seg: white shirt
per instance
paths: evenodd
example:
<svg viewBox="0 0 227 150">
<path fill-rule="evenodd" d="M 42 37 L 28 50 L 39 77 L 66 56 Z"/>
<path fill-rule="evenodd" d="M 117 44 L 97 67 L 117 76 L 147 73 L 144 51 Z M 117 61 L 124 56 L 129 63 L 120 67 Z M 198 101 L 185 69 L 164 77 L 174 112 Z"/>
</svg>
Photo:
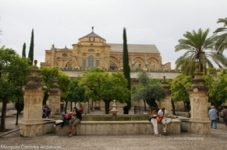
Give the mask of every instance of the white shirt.
<svg viewBox="0 0 227 150">
<path fill-rule="evenodd" d="M 163 113 L 161 109 L 158 111 L 158 115 L 160 116 L 163 116 Z M 164 110 L 164 115 L 166 115 L 168 113 L 167 110 Z"/>
</svg>

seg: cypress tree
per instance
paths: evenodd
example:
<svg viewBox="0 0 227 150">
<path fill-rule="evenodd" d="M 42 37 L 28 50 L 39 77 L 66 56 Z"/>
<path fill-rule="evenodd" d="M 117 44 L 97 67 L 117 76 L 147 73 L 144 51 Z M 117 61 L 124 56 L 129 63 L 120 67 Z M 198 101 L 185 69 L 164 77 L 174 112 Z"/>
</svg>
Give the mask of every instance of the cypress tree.
<svg viewBox="0 0 227 150">
<path fill-rule="evenodd" d="M 128 88 L 131 92 L 131 82 L 130 73 L 129 58 L 128 54 L 127 41 L 126 30 L 124 27 L 123 32 L 123 71 L 124 75 L 128 82 Z M 131 96 L 130 96 L 127 101 L 128 102 L 126 102 L 129 108 L 131 108 Z"/>
<path fill-rule="evenodd" d="M 33 64 L 34 56 L 34 32 L 32 28 L 31 39 L 30 46 L 28 55 L 28 59 L 29 57 L 31 62 L 28 64 L 32 65 Z"/>
<path fill-rule="evenodd" d="M 26 59 L 26 43 L 24 43 L 23 46 L 22 53 L 22 57 L 25 57 Z"/>
</svg>

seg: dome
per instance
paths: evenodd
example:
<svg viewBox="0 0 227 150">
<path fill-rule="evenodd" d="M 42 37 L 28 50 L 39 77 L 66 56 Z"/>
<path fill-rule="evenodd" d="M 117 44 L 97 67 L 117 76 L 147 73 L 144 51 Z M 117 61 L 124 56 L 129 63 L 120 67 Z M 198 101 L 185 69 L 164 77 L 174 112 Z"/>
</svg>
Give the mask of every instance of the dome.
<svg viewBox="0 0 227 150">
<path fill-rule="evenodd" d="M 92 32 L 80 38 L 81 39 L 87 37 L 96 37 L 106 40 L 97 34 L 95 33 L 94 33 L 93 29 L 94 31 L 94 27 L 92 27 Z"/>
</svg>

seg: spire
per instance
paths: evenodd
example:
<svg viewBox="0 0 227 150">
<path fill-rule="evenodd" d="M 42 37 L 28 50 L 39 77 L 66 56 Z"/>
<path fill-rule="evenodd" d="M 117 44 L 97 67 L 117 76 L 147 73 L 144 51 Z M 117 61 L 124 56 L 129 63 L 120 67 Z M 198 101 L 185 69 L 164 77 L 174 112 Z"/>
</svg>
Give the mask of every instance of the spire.
<svg viewBox="0 0 227 150">
<path fill-rule="evenodd" d="M 92 33 L 94 31 L 94 27 L 92 25 Z"/>
</svg>

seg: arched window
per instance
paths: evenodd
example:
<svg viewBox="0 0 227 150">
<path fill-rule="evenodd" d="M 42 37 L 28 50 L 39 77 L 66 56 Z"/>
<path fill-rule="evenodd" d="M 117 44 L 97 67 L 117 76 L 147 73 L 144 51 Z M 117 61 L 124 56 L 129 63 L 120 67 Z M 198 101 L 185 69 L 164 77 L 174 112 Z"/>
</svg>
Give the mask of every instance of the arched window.
<svg viewBox="0 0 227 150">
<path fill-rule="evenodd" d="M 96 60 L 96 67 L 98 67 L 100 63 L 100 61 L 98 60 Z"/>
<path fill-rule="evenodd" d="M 63 55 L 62 53 L 62 57 L 67 57 L 68 55 L 64 53 Z"/>
<path fill-rule="evenodd" d="M 88 52 L 95 52 L 95 50 L 91 49 L 89 49 Z"/>
<path fill-rule="evenodd" d="M 86 60 L 82 60 L 82 66 L 85 67 L 86 67 Z"/>
<path fill-rule="evenodd" d="M 94 57 L 93 56 L 89 56 L 88 59 L 88 67 L 94 67 Z"/>
<path fill-rule="evenodd" d="M 110 66 L 110 70 L 116 70 L 117 68 L 116 64 L 115 63 L 111 63 Z"/>
</svg>

